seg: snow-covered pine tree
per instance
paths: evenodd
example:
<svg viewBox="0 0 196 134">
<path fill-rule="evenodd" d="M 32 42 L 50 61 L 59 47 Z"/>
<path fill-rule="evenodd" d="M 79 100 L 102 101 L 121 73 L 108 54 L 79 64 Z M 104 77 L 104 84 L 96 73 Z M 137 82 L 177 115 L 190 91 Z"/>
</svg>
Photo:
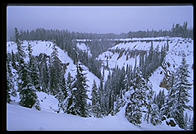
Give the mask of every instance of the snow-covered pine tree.
<svg viewBox="0 0 196 134">
<path fill-rule="evenodd" d="M 161 122 L 161 116 L 159 108 L 160 107 L 156 106 L 158 105 L 153 103 L 151 106 L 151 111 L 152 109 L 151 114 L 150 122 L 154 125 L 154 126 L 160 124 Z"/>
<path fill-rule="evenodd" d="M 48 94 L 50 93 L 49 86 L 50 88 L 50 76 L 49 65 L 50 57 L 45 54 L 42 54 L 42 53 L 38 56 L 39 62 L 40 60 L 39 65 L 39 69 L 40 75 L 39 77 L 40 85 L 42 89 L 42 91 Z"/>
<path fill-rule="evenodd" d="M 100 96 L 97 88 L 96 83 L 97 82 L 93 81 L 92 94 L 92 107 L 91 105 L 92 109 L 92 112 L 95 117 L 100 118 L 101 116 L 101 109 L 100 100 Z"/>
<path fill-rule="evenodd" d="M 177 100 L 175 116 L 174 117 L 180 128 L 185 128 L 184 117 L 184 113 L 185 109 L 187 109 L 191 110 L 191 107 L 186 104 L 189 102 L 189 98 L 190 96 L 189 91 L 191 88 L 191 84 L 188 80 L 189 74 L 190 72 L 188 70 L 188 64 L 186 62 L 185 55 L 183 55 L 182 62 L 179 68 L 176 73 L 176 82 L 174 86 L 175 89 L 176 87 L 176 98 Z"/>
<path fill-rule="evenodd" d="M 187 65 L 185 57 L 183 54 L 182 62 L 178 69 L 177 70 L 175 74 L 174 83 L 173 81 L 173 86 L 170 88 L 169 93 L 167 97 L 167 104 L 165 109 L 166 109 L 165 113 L 167 116 L 168 117 L 174 118 L 176 122 L 179 126 L 179 127 L 184 129 L 185 127 L 184 117 L 184 113 L 185 109 L 193 110 L 192 109 L 192 108 L 186 104 L 189 102 L 190 93 L 189 95 L 189 90 L 191 89 L 191 85 L 188 80 L 189 74 L 188 67 L 188 63 Z"/>
<path fill-rule="evenodd" d="M 105 104 L 105 98 L 106 94 L 105 96 L 104 85 L 104 70 L 105 72 L 104 67 L 103 69 L 100 80 L 100 84 L 98 92 L 99 92 L 100 96 L 100 101 L 101 109 L 101 113 L 103 116 L 106 115 L 107 111 Z M 109 70 L 109 75 L 107 76 L 110 76 L 110 72 Z"/>
<path fill-rule="evenodd" d="M 121 97 L 123 98 L 119 97 L 119 95 L 115 98 L 117 98 L 115 102 L 114 103 L 114 111 L 113 109 L 114 115 L 120 111 L 121 107 L 123 107 L 124 106 L 126 102 L 125 102 L 123 97 Z"/>
<path fill-rule="evenodd" d="M 56 96 L 57 100 L 58 98 L 59 104 L 58 102 L 59 111 L 62 109 L 63 112 L 66 112 L 67 106 L 66 108 L 65 102 L 67 95 L 67 91 L 65 83 L 64 84 L 65 87 L 60 89 Z"/>
<path fill-rule="evenodd" d="M 28 76 L 27 71 L 27 66 L 24 60 L 24 59 L 26 56 L 24 50 L 23 50 L 21 42 L 19 38 L 20 38 L 19 32 L 18 31 L 16 27 L 15 29 L 15 35 L 16 41 L 15 41 L 17 45 L 18 54 L 17 55 L 19 64 L 17 69 L 19 77 L 18 78 L 18 82 L 17 80 L 18 84 L 18 89 L 19 93 L 22 89 L 22 88 L 26 87 L 26 86 L 28 83 L 27 74 Z"/>
<path fill-rule="evenodd" d="M 87 99 L 88 97 L 86 93 L 87 92 L 86 88 L 89 86 L 86 84 L 86 77 L 84 73 L 83 75 L 83 69 L 80 64 L 81 63 L 77 63 L 77 67 L 76 82 L 75 80 L 74 86 L 75 90 L 72 92 L 74 92 L 75 102 L 74 108 L 75 110 L 75 114 L 78 115 L 82 116 L 83 117 L 87 117 L 88 115 L 87 103 Z"/>
<path fill-rule="evenodd" d="M 61 74 L 62 70 L 62 64 L 59 58 L 58 57 L 58 51 L 55 45 L 53 45 L 53 52 L 51 53 L 50 72 L 50 91 L 51 89 L 50 93 L 53 95 L 56 95 L 59 91 L 61 87 L 60 88 L 61 79 L 59 78 L 63 78 L 60 76 L 65 74 Z"/>
<path fill-rule="evenodd" d="M 11 53 L 12 57 L 12 60 L 11 58 L 13 68 L 16 70 L 17 70 L 16 62 L 16 58 L 14 53 L 13 52 L 12 50 L 12 55 Z"/>
<path fill-rule="evenodd" d="M 125 88 L 127 92 L 130 88 L 131 74 L 132 69 L 131 66 L 130 67 L 127 63 L 125 74 L 125 80 L 124 78 L 125 84 Z"/>
<path fill-rule="evenodd" d="M 133 125 L 137 125 L 141 124 L 142 120 L 142 113 L 145 109 L 146 111 L 146 101 L 147 97 L 146 96 L 146 92 L 149 90 L 147 84 L 146 80 L 143 77 L 141 72 L 139 68 L 137 68 L 136 71 L 135 80 L 134 78 L 133 83 L 134 85 L 129 89 L 132 91 L 130 96 L 130 102 L 127 104 L 126 109 L 125 116 L 129 122 L 135 124 Z"/>
<path fill-rule="evenodd" d="M 72 77 L 70 72 L 68 72 L 67 81 L 66 82 L 67 96 L 66 101 L 65 99 L 63 103 L 65 108 L 66 108 L 65 112 L 69 114 L 69 113 L 74 114 L 75 113 L 74 110 L 75 101 L 76 101 L 73 90 L 73 85 L 74 81 L 73 77 Z"/>
<path fill-rule="evenodd" d="M 30 75 L 31 79 L 30 79 L 32 84 L 33 84 L 35 88 L 37 91 L 41 91 L 39 79 L 39 75 L 38 62 L 34 56 L 32 54 L 32 47 L 30 43 L 28 43 L 28 48 L 29 62 L 29 67 Z"/>
<path fill-rule="evenodd" d="M 160 90 L 158 94 L 159 95 L 154 96 L 154 103 L 158 106 L 159 110 L 161 109 L 165 102 L 165 97 L 164 90 Z"/>
<path fill-rule="evenodd" d="M 18 53 L 19 62 L 18 73 L 19 77 L 18 84 L 19 85 L 18 89 L 20 97 L 20 102 L 18 103 L 22 106 L 32 108 L 35 104 L 35 106 L 39 111 L 39 103 L 37 99 L 37 96 L 35 92 L 35 88 L 33 84 L 31 83 L 30 79 L 28 66 L 25 62 L 24 60 L 25 56 L 25 53 L 22 47 L 21 42 L 19 38 L 20 37 L 17 28 L 15 28 L 15 34 L 17 47 Z"/>
<path fill-rule="evenodd" d="M 146 90 L 146 95 L 145 104 L 146 110 L 145 119 L 149 124 L 150 120 L 154 119 L 153 118 L 152 113 L 153 109 L 152 104 L 153 106 L 153 100 L 154 90 L 153 92 L 151 83 L 148 83 L 146 79 L 146 84 L 145 82 L 146 88 L 145 86 Z"/>
<path fill-rule="evenodd" d="M 7 102 L 10 103 L 11 101 L 10 96 L 11 98 L 11 90 L 13 87 L 13 82 L 12 84 L 13 80 L 12 82 L 12 76 L 9 60 L 8 62 L 8 58 L 6 63 L 7 77 Z"/>
<path fill-rule="evenodd" d="M 66 99 L 68 95 L 67 91 L 67 87 L 66 82 L 64 75 L 61 75 L 60 80 L 60 89 L 56 96 L 59 101 L 59 109 L 62 109 L 65 113 L 67 108 L 66 101 L 68 99 Z M 62 64 L 62 67 L 61 72 L 62 70 L 61 74 L 65 74 L 65 73 L 67 66 L 64 64 Z"/>
</svg>

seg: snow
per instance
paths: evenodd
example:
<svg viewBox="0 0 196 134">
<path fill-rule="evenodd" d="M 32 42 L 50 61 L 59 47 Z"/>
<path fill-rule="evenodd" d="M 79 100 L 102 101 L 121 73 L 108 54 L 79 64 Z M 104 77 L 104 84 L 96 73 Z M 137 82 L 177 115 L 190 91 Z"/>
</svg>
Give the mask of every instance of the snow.
<svg viewBox="0 0 196 134">
<path fill-rule="evenodd" d="M 166 96 L 167 93 L 167 89 L 163 88 L 159 86 L 162 81 L 164 77 L 164 69 L 163 71 L 162 67 L 160 67 L 156 69 L 150 77 L 149 80 L 151 82 L 153 91 L 155 91 L 156 94 L 158 94 L 160 90 L 164 90 L 166 92 L 164 92 Z M 162 71 L 162 75 L 161 73 Z"/>
<path fill-rule="evenodd" d="M 41 111 L 56 112 L 58 111 L 58 100 L 53 96 L 43 92 L 36 92 L 36 94 L 37 94 L 40 105 Z"/>
<path fill-rule="evenodd" d="M 76 39 L 77 42 L 81 42 L 92 41 L 90 39 Z"/>
<path fill-rule="evenodd" d="M 140 126 L 142 127 L 139 127 L 135 126 L 127 121 L 124 115 L 125 110 L 124 106 L 121 111 L 114 116 L 110 115 L 104 118 L 95 118 L 93 117 L 85 118 L 73 115 L 62 113 L 58 113 L 60 114 L 44 111 L 39 111 L 35 109 L 33 109 L 22 107 L 16 104 L 7 104 L 7 130 L 10 131 L 23 131 L 27 130 L 36 131 L 45 131 L 43 130 L 50 131 L 88 131 L 92 130 L 97 131 L 119 131 L 119 130 L 123 131 L 127 131 L 127 130 L 131 131 L 135 130 L 139 131 L 150 130 L 181 130 L 178 126 L 174 127 L 169 127 L 165 124 L 154 126 L 150 124 L 145 123 Z"/>
</svg>

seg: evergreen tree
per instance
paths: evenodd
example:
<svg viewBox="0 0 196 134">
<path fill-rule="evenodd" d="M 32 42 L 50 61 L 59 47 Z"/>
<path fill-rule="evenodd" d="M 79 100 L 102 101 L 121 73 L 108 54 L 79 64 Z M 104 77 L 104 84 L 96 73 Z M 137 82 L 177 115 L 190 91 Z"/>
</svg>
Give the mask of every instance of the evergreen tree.
<svg viewBox="0 0 196 134">
<path fill-rule="evenodd" d="M 7 102 L 10 103 L 11 101 L 10 97 L 11 97 L 10 93 L 11 95 L 11 90 L 13 87 L 13 83 L 11 82 L 13 82 L 11 78 L 12 78 L 11 70 L 10 65 L 8 61 L 8 59 L 6 63 L 7 67 L 6 65 L 7 69 Z"/>
<path fill-rule="evenodd" d="M 159 110 L 162 108 L 165 102 L 165 99 L 164 90 L 160 90 L 162 91 L 159 91 L 158 95 L 154 97 L 154 103 L 158 106 Z"/>
<path fill-rule="evenodd" d="M 158 106 L 157 105 L 153 103 L 151 106 L 152 108 L 151 107 L 152 112 L 151 110 L 151 116 L 150 121 L 154 126 L 160 124 L 161 124 L 161 115 L 159 111 L 160 111 Z"/>
<path fill-rule="evenodd" d="M 186 109 L 192 110 L 190 106 L 187 105 L 187 104 L 189 101 L 190 94 L 189 93 L 190 88 L 191 90 L 191 85 L 188 80 L 187 78 L 190 77 L 189 74 L 188 68 L 188 64 L 186 63 L 185 56 L 182 58 L 182 62 L 181 64 L 177 70 L 175 74 L 174 83 L 172 88 L 171 86 L 167 99 L 166 112 L 164 113 L 168 116 L 166 117 L 171 117 L 175 119 L 176 123 L 182 128 L 185 128 L 184 115 L 185 108 Z"/>
<path fill-rule="evenodd" d="M 94 116 L 100 118 L 101 116 L 101 108 L 100 101 L 100 97 L 96 84 L 95 80 L 93 83 L 92 94 L 92 111 Z"/>
<path fill-rule="evenodd" d="M 16 59 L 15 54 L 13 52 L 13 50 L 11 56 L 12 54 L 12 65 L 15 70 L 17 70 Z"/>
<path fill-rule="evenodd" d="M 73 114 L 78 115 L 79 115 L 83 117 L 87 117 L 88 115 L 87 103 L 87 99 L 88 97 L 86 93 L 87 91 L 86 89 L 88 85 L 86 83 L 86 78 L 84 73 L 83 75 L 83 69 L 80 64 L 81 63 L 77 63 L 77 69 L 76 80 L 74 84 L 74 89 L 75 87 L 74 93 L 75 101 L 74 110 L 75 108 L 75 113 Z"/>
<path fill-rule="evenodd" d="M 153 103 L 153 99 L 154 91 L 152 89 L 152 85 L 146 82 L 146 99 L 145 104 L 146 110 L 145 119 L 149 124 L 150 119 L 151 120 L 151 122 L 154 117 L 152 117 L 153 107 L 152 108 Z"/>
<path fill-rule="evenodd" d="M 39 79 L 39 74 L 38 63 L 36 59 L 32 54 L 32 48 L 31 44 L 28 43 L 28 47 L 29 61 L 29 67 L 30 75 L 31 79 L 30 79 L 32 84 L 34 85 L 36 90 L 39 91 L 41 91 Z"/>
<path fill-rule="evenodd" d="M 49 94 L 50 92 L 49 88 L 50 86 L 50 72 L 49 67 L 50 57 L 45 54 L 40 54 L 38 57 L 38 61 L 40 61 L 39 64 L 39 73 L 40 71 L 39 75 L 40 73 L 39 79 L 41 88 L 43 89 L 40 89 L 44 92 Z"/>
<path fill-rule="evenodd" d="M 22 47 L 21 42 L 19 38 L 20 37 L 17 28 L 15 28 L 15 34 L 17 47 L 19 60 L 19 66 L 18 70 L 19 80 L 18 79 L 19 87 L 18 91 L 19 89 L 20 100 L 19 104 L 22 106 L 32 108 L 36 103 L 36 108 L 39 109 L 39 104 L 37 98 L 37 96 L 35 92 L 35 88 L 33 84 L 29 81 L 30 79 L 28 66 L 25 62 L 24 60 L 25 56 L 25 53 Z"/>
<path fill-rule="evenodd" d="M 62 109 L 64 113 L 66 112 L 67 108 L 66 101 L 65 101 L 67 97 L 67 91 L 66 86 L 65 88 L 61 88 L 57 94 L 56 97 L 58 99 L 59 103 L 58 102 L 59 111 Z"/>
<path fill-rule="evenodd" d="M 50 70 L 50 90 L 52 91 L 50 91 L 52 95 L 56 95 L 59 91 L 61 87 L 61 85 L 62 79 L 60 78 L 64 78 L 61 75 L 65 76 L 64 75 L 62 72 L 62 64 L 59 58 L 58 57 L 58 51 L 55 45 L 53 45 L 53 52 L 51 54 Z"/>
<path fill-rule="evenodd" d="M 40 110 L 39 103 L 37 99 L 37 96 L 35 92 L 36 92 L 35 87 L 30 83 L 28 83 L 27 86 L 20 91 L 20 95 L 19 93 L 21 99 L 19 103 L 20 105 L 25 107 L 32 108 L 34 105 L 36 109 Z"/>
<path fill-rule="evenodd" d="M 125 115 L 129 122 L 134 123 L 132 124 L 137 125 L 141 124 L 142 120 L 142 113 L 144 109 L 146 109 L 147 104 L 146 99 L 147 101 L 147 91 L 149 91 L 149 86 L 148 88 L 147 82 L 143 77 L 141 72 L 138 67 L 136 70 L 136 75 L 134 81 L 133 79 L 133 84 L 134 84 L 131 88 L 130 102 L 127 104 L 126 109 Z"/>
<path fill-rule="evenodd" d="M 75 109 L 74 108 L 76 101 L 76 99 L 74 93 L 73 87 L 74 81 L 73 77 L 72 77 L 70 72 L 69 71 L 66 83 L 67 91 L 67 96 L 66 100 L 64 104 L 67 109 L 66 110 L 67 113 L 70 114 L 68 113 L 75 114 Z"/>
</svg>

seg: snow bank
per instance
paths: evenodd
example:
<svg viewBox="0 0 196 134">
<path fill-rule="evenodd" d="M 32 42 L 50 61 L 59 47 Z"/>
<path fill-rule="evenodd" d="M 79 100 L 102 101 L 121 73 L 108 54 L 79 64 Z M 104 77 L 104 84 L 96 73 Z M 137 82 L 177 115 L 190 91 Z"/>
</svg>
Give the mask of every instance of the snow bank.
<svg viewBox="0 0 196 134">
<path fill-rule="evenodd" d="M 123 131 L 127 130 L 129 131 L 133 131 L 138 130 L 136 131 L 155 130 L 182 130 L 178 127 L 168 127 L 167 125 L 163 124 L 162 124 L 158 126 L 153 126 L 150 124 L 142 124 L 141 127 L 134 126 L 134 125 L 128 122 L 124 116 L 124 108 L 115 116 L 108 116 L 104 118 L 96 118 L 92 117 L 88 118 L 78 117 L 80 116 L 71 115 L 63 113 L 58 113 L 60 114 L 50 112 L 42 111 L 38 111 L 34 109 L 31 109 L 23 107 L 17 105 L 7 104 L 7 130 L 10 131 L 23 131 L 27 130 L 36 131 L 45 131 L 43 130 L 50 131 L 82 131 L 88 131 L 92 130 L 97 131 Z"/>
<path fill-rule="evenodd" d="M 58 100 L 53 96 L 43 92 L 36 92 L 36 93 L 38 97 L 38 101 L 39 99 L 41 111 L 56 112 L 58 111 Z"/>
</svg>

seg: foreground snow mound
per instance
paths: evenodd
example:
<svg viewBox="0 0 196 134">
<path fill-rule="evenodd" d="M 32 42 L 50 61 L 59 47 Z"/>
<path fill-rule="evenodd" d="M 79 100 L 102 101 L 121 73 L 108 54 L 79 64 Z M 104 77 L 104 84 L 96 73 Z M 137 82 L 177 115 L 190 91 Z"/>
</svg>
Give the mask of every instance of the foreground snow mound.
<svg viewBox="0 0 196 134">
<path fill-rule="evenodd" d="M 40 105 L 41 111 L 56 112 L 58 111 L 59 107 L 58 108 L 58 103 L 59 103 L 57 99 L 53 96 L 43 92 L 36 92 L 36 94 L 37 94 Z"/>
<path fill-rule="evenodd" d="M 35 109 L 31 109 L 19 106 L 20 105 L 7 104 L 7 130 L 10 131 L 30 130 L 34 131 L 39 130 L 43 130 L 70 131 L 89 131 L 87 130 L 104 131 L 111 130 L 116 131 L 121 130 L 119 131 L 127 130 L 132 131 L 136 130 L 140 131 L 151 130 L 182 130 L 178 127 L 170 127 L 165 124 L 154 126 L 151 124 L 142 124 L 141 127 L 134 126 L 134 125 L 128 122 L 124 116 L 125 108 L 122 108 L 120 112 L 115 116 L 108 116 L 104 118 L 93 118 L 95 117 L 85 118 L 73 115 L 62 113 L 57 114 L 55 113 L 43 111 L 38 111 Z"/>
</svg>

